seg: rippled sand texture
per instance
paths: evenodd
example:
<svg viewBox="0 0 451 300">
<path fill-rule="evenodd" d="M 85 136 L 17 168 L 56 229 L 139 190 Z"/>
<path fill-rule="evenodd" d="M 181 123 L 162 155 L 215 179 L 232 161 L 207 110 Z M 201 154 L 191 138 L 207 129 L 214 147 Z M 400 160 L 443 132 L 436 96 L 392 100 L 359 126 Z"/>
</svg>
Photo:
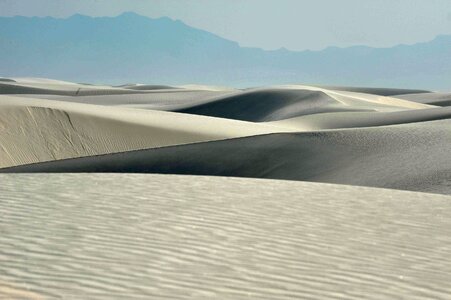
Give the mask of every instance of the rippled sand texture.
<svg viewBox="0 0 451 300">
<path fill-rule="evenodd" d="M 12 294 L 15 298 L 122 299 L 136 298 L 199 299 L 215 297 L 222 299 L 447 299 L 451 294 L 451 197 L 446 196 L 381 189 L 312 183 L 251 179 L 165 175 L 99 174 L 1 174 L 0 179 L 0 296 L 7 299 Z"/>
</svg>

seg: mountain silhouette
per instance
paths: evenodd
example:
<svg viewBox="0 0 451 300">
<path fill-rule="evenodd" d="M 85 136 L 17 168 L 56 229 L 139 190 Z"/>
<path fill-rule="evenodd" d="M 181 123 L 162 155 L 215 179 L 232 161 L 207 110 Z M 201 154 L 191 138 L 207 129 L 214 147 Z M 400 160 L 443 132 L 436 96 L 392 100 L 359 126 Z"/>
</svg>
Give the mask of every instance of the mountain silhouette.
<svg viewBox="0 0 451 300">
<path fill-rule="evenodd" d="M 321 51 L 290 51 L 284 48 L 272 51 L 256 48 L 242 47 L 237 43 L 166 17 L 154 19 L 128 12 L 115 17 L 90 17 L 77 14 L 65 19 L 46 17 L 0 17 L 0 76 L 11 77 L 28 76 L 54 78 L 76 81 L 117 84 L 127 82 L 139 82 L 163 84 L 201 83 L 242 87 L 286 83 L 300 83 L 354 86 L 416 88 L 443 90 L 451 90 L 451 36 L 442 35 L 429 42 L 385 48 L 374 48 L 363 46 L 344 48 L 330 47 Z M 303 36 L 294 36 L 296 40 Z"/>
</svg>

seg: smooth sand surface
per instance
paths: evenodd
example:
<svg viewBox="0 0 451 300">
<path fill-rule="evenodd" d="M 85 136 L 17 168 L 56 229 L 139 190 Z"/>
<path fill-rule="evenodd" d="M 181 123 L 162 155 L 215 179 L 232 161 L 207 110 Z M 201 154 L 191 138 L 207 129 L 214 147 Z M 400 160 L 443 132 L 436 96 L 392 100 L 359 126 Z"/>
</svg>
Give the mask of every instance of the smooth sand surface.
<svg viewBox="0 0 451 300">
<path fill-rule="evenodd" d="M 181 109 L 209 101 L 219 96 L 234 94 L 235 92 L 226 91 L 222 92 L 214 91 L 190 90 L 174 89 L 167 89 L 165 90 L 154 90 L 143 93 L 108 95 L 73 96 L 38 94 L 12 94 L 8 96 L 16 96 L 29 98 L 55 100 L 65 102 L 71 102 L 110 106 L 118 106 L 157 110 L 174 110 Z"/>
<path fill-rule="evenodd" d="M 451 106 L 451 93 L 421 93 L 417 94 L 409 94 L 397 95 L 396 97 L 398 98 L 420 103 L 433 105 L 438 106 Z"/>
<path fill-rule="evenodd" d="M 0 238 L 0 295 L 20 295 L 14 299 L 34 299 L 30 295 L 40 295 L 44 298 L 89 299 L 412 299 L 448 299 L 451 292 L 451 262 L 450 257 L 451 197 L 438 195 L 359 187 L 299 182 L 210 177 L 116 174 L 1 174 L 0 179 L 0 227 L 2 231 Z"/>
<path fill-rule="evenodd" d="M 304 128 L 310 128 L 310 130 L 333 129 L 353 128 L 374 127 L 392 125 L 397 125 L 451 119 L 451 107 L 442 108 L 440 107 L 435 107 L 416 110 L 410 110 L 374 113 L 372 112 L 342 112 L 314 114 L 266 123 L 279 126 L 298 128 L 301 130 Z"/>
<path fill-rule="evenodd" d="M 331 90 L 355 92 L 369 94 L 384 96 L 389 96 L 406 95 L 411 94 L 430 93 L 430 91 L 417 89 L 408 89 L 386 88 L 363 87 L 355 87 L 335 86 L 317 86 L 319 87 Z"/>
</svg>

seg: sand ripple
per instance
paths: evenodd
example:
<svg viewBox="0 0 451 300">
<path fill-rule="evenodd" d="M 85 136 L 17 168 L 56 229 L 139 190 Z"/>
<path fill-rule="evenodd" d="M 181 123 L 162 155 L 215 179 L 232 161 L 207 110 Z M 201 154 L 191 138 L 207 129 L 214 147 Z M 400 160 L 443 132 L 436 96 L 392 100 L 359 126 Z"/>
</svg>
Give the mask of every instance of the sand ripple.
<svg viewBox="0 0 451 300">
<path fill-rule="evenodd" d="M 451 235 L 451 197 L 410 192 L 324 184 L 250 179 L 179 176 L 116 174 L 2 174 L 0 178 L 0 295 L 4 287 L 50 298 L 87 299 L 135 298 L 196 299 L 217 297 L 221 299 L 399 299 L 448 299 L 451 292 Z"/>
</svg>

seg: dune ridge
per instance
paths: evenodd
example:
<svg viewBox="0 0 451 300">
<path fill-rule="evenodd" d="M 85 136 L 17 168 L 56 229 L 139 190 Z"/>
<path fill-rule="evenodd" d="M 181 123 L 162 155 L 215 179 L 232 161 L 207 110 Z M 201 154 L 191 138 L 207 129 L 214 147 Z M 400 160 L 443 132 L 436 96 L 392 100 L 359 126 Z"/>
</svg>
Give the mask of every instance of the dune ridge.
<svg viewBox="0 0 451 300">
<path fill-rule="evenodd" d="M 418 94 L 408 94 L 398 95 L 395 97 L 402 99 L 431 105 L 440 106 L 451 106 L 451 93 L 420 93 Z"/>
<path fill-rule="evenodd" d="M 30 163 L 68 158 L 102 154 L 123 151 L 213 140 L 283 131 L 295 131 L 299 129 L 267 124 L 259 124 L 215 118 L 194 116 L 169 112 L 110 107 L 76 103 L 66 103 L 55 101 L 4 96 L 0 96 L 0 166 L 5 167 Z"/>
<path fill-rule="evenodd" d="M 451 155 L 445 150 L 450 147 L 451 135 L 450 128 L 451 108 L 430 105 L 426 98 L 441 99 L 447 95 L 417 90 L 376 89 L 374 94 L 365 93 L 373 90 L 364 88 L 339 88 L 335 90 L 322 87 L 299 85 L 287 85 L 242 89 L 189 85 L 174 87 L 139 84 L 129 84 L 118 87 L 98 86 L 43 79 L 13 78 L 16 87 L 52 89 L 54 94 L 0 94 L 0 172 L 113 172 L 211 175 L 314 181 L 451 194 Z M 81 86 L 93 92 L 101 90 L 104 94 L 81 94 L 72 97 L 63 93 L 78 90 Z"/>
<path fill-rule="evenodd" d="M 47 162 L 1 169 L 0 172 L 17 172 L 21 173 L 38 172 L 82 172 L 148 173 L 232 176 L 324 182 L 451 194 L 451 162 L 448 152 L 442 150 L 451 147 L 450 119 L 413 124 L 367 128 L 297 133 L 277 133 L 217 141 L 109 154 L 99 156 Z"/>
</svg>

